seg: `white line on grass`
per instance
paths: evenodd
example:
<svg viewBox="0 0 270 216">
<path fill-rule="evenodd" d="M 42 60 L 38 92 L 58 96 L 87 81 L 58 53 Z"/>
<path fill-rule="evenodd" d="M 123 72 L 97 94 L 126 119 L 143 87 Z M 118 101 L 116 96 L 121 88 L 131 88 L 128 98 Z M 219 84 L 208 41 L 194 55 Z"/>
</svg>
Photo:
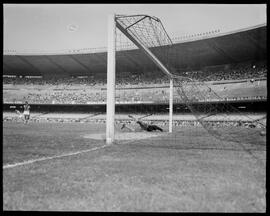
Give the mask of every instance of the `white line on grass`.
<svg viewBox="0 0 270 216">
<path fill-rule="evenodd" d="M 93 151 L 101 149 L 110 145 L 106 144 L 105 145 L 98 147 L 97 147 L 90 149 L 74 152 L 69 153 L 65 154 L 59 155 L 48 157 L 44 157 L 36 159 L 25 161 L 17 163 L 11 164 L 7 164 L 3 166 L 3 169 L 12 168 L 19 166 L 35 163 L 34 162 L 49 160 L 50 160 L 58 158 L 66 157 L 67 156 L 71 156 L 79 154 Z"/>
</svg>

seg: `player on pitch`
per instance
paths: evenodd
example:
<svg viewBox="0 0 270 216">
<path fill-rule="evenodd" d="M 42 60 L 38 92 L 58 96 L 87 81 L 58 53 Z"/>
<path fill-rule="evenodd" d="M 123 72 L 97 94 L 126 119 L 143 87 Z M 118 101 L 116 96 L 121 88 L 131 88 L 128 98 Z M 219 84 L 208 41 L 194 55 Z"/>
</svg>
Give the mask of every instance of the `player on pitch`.
<svg viewBox="0 0 270 216">
<path fill-rule="evenodd" d="M 148 124 L 144 123 L 141 121 L 139 120 L 141 119 L 145 117 L 146 117 L 146 116 L 139 118 L 134 118 L 133 116 L 129 115 L 127 115 L 131 118 L 138 124 L 140 125 L 141 129 L 146 131 L 150 132 L 158 130 L 162 132 L 163 132 L 163 129 L 159 127 L 156 125 Z M 125 125 L 127 124 L 123 124 L 121 128 L 121 130 L 125 128 L 129 129 L 129 130 L 134 132 L 136 130 L 129 127 Z M 149 116 L 148 114 L 147 116 Z"/>
<path fill-rule="evenodd" d="M 24 119 L 24 123 L 27 124 L 29 120 L 30 116 L 30 106 L 26 100 L 24 106 L 23 104 L 24 112 L 23 111 Z"/>
</svg>

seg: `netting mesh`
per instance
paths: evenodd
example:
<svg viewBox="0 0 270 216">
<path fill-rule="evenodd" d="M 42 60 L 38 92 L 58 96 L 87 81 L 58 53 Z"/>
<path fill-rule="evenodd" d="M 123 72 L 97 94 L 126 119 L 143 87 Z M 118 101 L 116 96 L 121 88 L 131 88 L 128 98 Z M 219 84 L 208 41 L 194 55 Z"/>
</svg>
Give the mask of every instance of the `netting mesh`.
<svg viewBox="0 0 270 216">
<path fill-rule="evenodd" d="M 172 43 L 171 39 L 170 39 L 158 18 L 156 18 L 144 15 L 128 16 L 123 16 L 119 15 L 118 17 L 117 15 L 117 22 L 130 32 L 129 33 L 138 39 L 147 47 L 157 47 L 167 45 L 171 45 Z"/>
<path fill-rule="evenodd" d="M 152 17 L 144 15 L 138 15 L 134 16 L 117 16 L 116 22 L 127 31 L 129 35 L 141 44 L 150 49 L 153 54 L 166 66 L 170 65 L 169 64 L 169 57 L 172 50 L 172 42 L 159 19 Z M 122 50 L 126 47 L 127 48 L 135 48 L 134 44 L 129 40 L 118 30 L 117 31 L 117 44 L 118 50 Z M 147 59 L 149 65 L 152 62 Z M 152 67 L 153 69 L 153 64 Z"/>
<path fill-rule="evenodd" d="M 209 86 L 206 82 L 196 80 L 176 74 L 175 69 L 170 61 L 172 55 L 178 55 L 173 48 L 172 42 L 159 19 L 145 15 L 127 16 L 116 16 L 116 23 L 127 32 L 125 34 L 117 27 L 116 34 L 116 105 L 126 104 L 137 104 L 124 113 L 120 105 L 116 111 L 116 139 L 121 140 L 125 139 L 123 135 L 124 131 L 128 132 L 127 136 L 133 133 L 137 133 L 137 144 L 157 146 L 159 142 L 157 142 L 158 138 L 162 140 L 161 147 L 168 146 L 183 146 L 187 147 L 186 143 L 189 143 L 188 148 L 197 147 L 204 148 L 208 145 L 213 147 L 214 145 L 201 140 L 198 138 L 197 143 L 194 137 L 202 137 L 203 132 L 205 137 L 212 137 L 217 148 L 226 148 L 241 149 L 246 151 L 254 157 L 259 160 L 252 151 L 265 149 L 265 137 L 261 136 L 261 132 L 266 126 L 265 117 L 254 118 L 241 112 L 222 98 L 213 87 Z M 183 113 L 175 113 L 173 124 L 174 125 L 173 134 L 162 135 L 158 132 L 156 136 L 152 135 L 148 137 L 138 133 L 143 131 L 139 124 L 134 120 L 149 114 L 149 116 L 143 119 L 144 123 L 157 125 L 163 129 L 163 132 L 168 132 L 168 125 L 169 77 L 163 73 L 157 65 L 145 53 L 142 48 L 138 46 L 137 42 L 150 50 L 169 71 L 173 74 L 174 86 L 174 103 L 181 104 L 189 110 Z M 164 108 L 146 107 L 145 104 L 150 103 L 159 103 Z M 151 81 L 159 77 L 161 83 L 155 84 Z M 133 82 L 125 83 L 125 76 Z M 132 118 L 128 117 L 132 114 Z"/>
<path fill-rule="evenodd" d="M 184 102 L 200 124 L 208 133 L 220 141 L 235 142 L 239 144 L 243 149 L 247 151 L 253 156 L 254 156 L 250 150 L 250 145 L 257 146 L 264 146 L 265 145 L 261 135 L 261 129 L 265 129 L 265 117 L 255 119 L 246 114 L 242 113 L 223 99 L 210 87 L 206 83 L 187 79 L 185 81 L 182 76 L 181 78 L 175 78 L 176 86 L 176 90 L 182 101 Z"/>
</svg>

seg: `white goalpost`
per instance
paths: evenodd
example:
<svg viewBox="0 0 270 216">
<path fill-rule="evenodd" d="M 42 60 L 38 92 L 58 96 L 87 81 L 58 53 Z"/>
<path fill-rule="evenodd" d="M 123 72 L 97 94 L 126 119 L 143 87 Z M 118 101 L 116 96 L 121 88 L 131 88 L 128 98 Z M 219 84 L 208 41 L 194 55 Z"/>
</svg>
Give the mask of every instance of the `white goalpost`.
<svg viewBox="0 0 270 216">
<path fill-rule="evenodd" d="M 108 16 L 108 39 L 107 62 L 107 95 L 106 118 L 106 143 L 109 144 L 113 143 L 115 139 L 115 130 L 114 126 L 115 116 L 115 81 L 116 59 L 116 28 L 118 29 L 149 58 L 162 72 L 168 76 L 170 81 L 169 100 L 169 132 L 172 133 L 173 109 L 173 75 L 168 69 L 150 50 L 139 38 L 135 35 L 128 31 L 130 27 L 134 25 L 142 20 L 146 18 L 150 18 L 149 16 L 145 15 L 134 15 L 137 16 L 141 16 L 142 18 L 127 27 L 123 27 L 116 19 L 116 15 L 113 14 Z M 151 17 L 161 24 L 161 22 L 156 18 Z M 162 30 L 166 33 L 162 25 L 163 29 Z M 167 33 L 165 37 L 168 37 Z"/>
<path fill-rule="evenodd" d="M 115 14 L 113 14 L 108 16 L 108 35 L 107 66 L 107 96 L 106 117 L 106 144 L 110 144 L 114 142 L 114 130 L 115 108 L 115 68 L 116 64 L 115 63 L 116 41 L 115 33 L 116 29 L 115 20 Z"/>
<path fill-rule="evenodd" d="M 169 102 L 169 133 L 172 133 L 172 129 L 173 115 L 173 80 L 171 77 L 170 82 L 170 87 Z"/>
</svg>

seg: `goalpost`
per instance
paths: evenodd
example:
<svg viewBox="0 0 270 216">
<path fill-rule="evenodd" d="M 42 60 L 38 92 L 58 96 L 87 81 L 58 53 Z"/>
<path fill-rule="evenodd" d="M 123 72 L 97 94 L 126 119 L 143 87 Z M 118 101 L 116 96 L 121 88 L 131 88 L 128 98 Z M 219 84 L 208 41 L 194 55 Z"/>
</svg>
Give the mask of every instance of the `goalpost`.
<svg viewBox="0 0 270 216">
<path fill-rule="evenodd" d="M 166 41 L 161 43 L 158 38 L 158 45 L 172 45 L 172 43 L 159 19 L 145 15 L 125 16 L 121 16 L 123 19 L 131 17 L 137 17 L 140 19 L 133 21 L 135 22 L 127 26 L 123 26 L 126 24 L 123 21 L 122 24 L 119 23 L 115 14 L 113 14 L 108 17 L 108 39 L 107 62 L 107 95 L 106 118 L 106 143 L 109 144 L 113 143 L 115 138 L 115 130 L 114 126 L 115 118 L 115 84 L 116 56 L 116 28 L 120 30 L 126 37 L 142 51 L 161 71 L 169 77 L 170 83 L 170 87 L 169 96 L 170 94 L 169 103 L 169 132 L 172 132 L 173 106 L 173 75 L 163 63 L 154 54 L 147 46 L 144 42 L 143 39 L 139 39 L 132 31 L 129 31 L 131 27 L 137 24 L 143 20 L 148 18 L 152 23 L 152 20 L 156 21 L 160 25 L 159 30 L 164 34 L 162 35 Z"/>
<path fill-rule="evenodd" d="M 114 140 L 114 130 L 115 108 L 115 57 L 116 48 L 115 33 L 116 28 L 115 21 L 115 15 L 113 14 L 108 17 L 108 35 L 107 66 L 107 92 L 106 121 L 106 142 L 107 144 L 111 144 Z"/>
</svg>

